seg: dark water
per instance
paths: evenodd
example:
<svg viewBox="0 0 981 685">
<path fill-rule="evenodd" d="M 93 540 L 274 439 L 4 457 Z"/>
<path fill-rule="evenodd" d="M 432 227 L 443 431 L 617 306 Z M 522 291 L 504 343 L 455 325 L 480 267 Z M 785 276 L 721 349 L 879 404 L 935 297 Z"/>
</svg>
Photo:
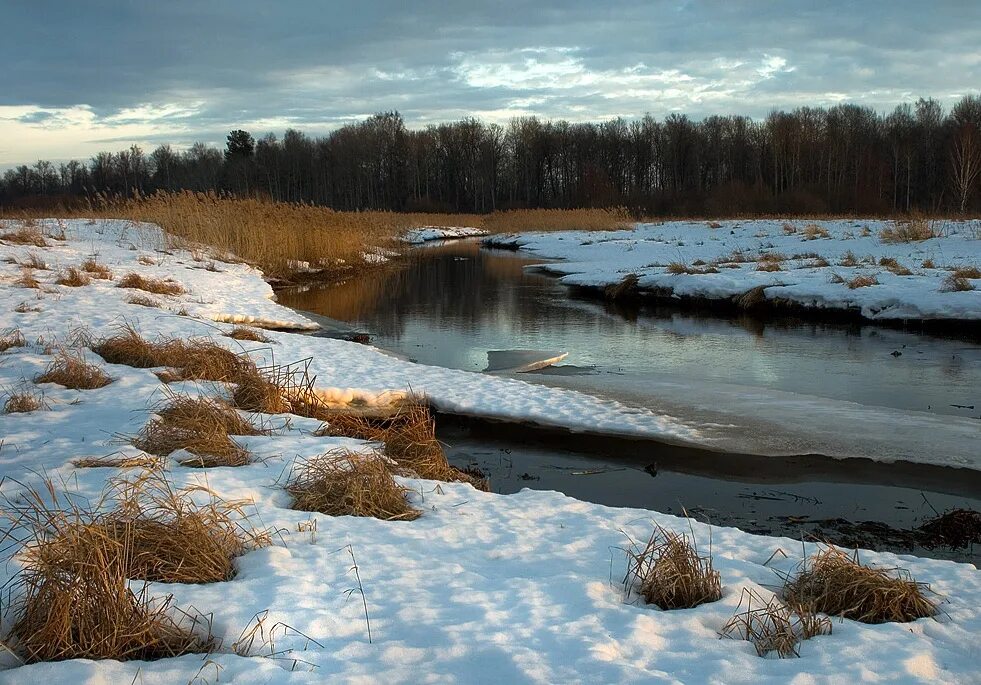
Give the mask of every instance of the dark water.
<svg viewBox="0 0 981 685">
<path fill-rule="evenodd" d="M 589 382 L 600 388 L 616 386 L 618 376 L 640 384 L 645 377 L 699 380 L 773 389 L 867 404 L 969 417 L 981 417 L 981 345 L 874 327 L 793 322 L 765 323 L 749 317 L 724 319 L 651 306 L 632 311 L 619 310 L 609 304 L 574 298 L 553 278 L 524 269 L 540 262 L 514 252 L 480 249 L 474 241 L 458 241 L 419 249 L 407 263 L 388 272 L 374 273 L 336 286 L 278 293 L 284 305 L 341 320 L 372 334 L 372 343 L 423 363 L 469 370 L 483 370 L 487 365 L 487 351 L 514 348 L 568 351 L 567 364 L 593 376 Z"/>
<path fill-rule="evenodd" d="M 576 299 L 554 279 L 524 268 L 541 263 L 518 253 L 480 249 L 474 242 L 457 242 L 417 249 L 413 257 L 399 266 L 336 286 L 278 293 L 281 304 L 346 322 L 371 334 L 373 343 L 424 363 L 476 371 L 486 367 L 488 350 L 518 348 L 569 351 L 566 372 L 589 375 L 586 381 L 603 391 L 628 378 L 635 386 L 646 378 L 671 377 L 776 389 L 867 404 L 969 417 L 981 415 L 981 345 L 871 327 L 794 322 L 766 323 L 748 317 L 725 319 L 658 307 L 624 310 L 590 300 Z M 757 532 L 798 537 L 815 534 L 846 542 L 820 522 L 835 519 L 881 522 L 909 530 L 937 512 L 955 508 L 981 509 L 981 474 L 943 468 L 810 458 L 742 457 L 648 443 L 628 445 L 599 441 L 539 439 L 536 435 L 518 433 L 505 438 L 499 429 L 484 432 L 439 422 L 451 461 L 460 466 L 475 465 L 489 474 L 494 491 L 509 493 L 526 487 L 561 491 L 583 500 L 679 513 L 684 509 L 705 520 Z M 977 561 L 974 550 L 937 551 L 873 536 L 856 540 L 863 546 Z"/>
</svg>

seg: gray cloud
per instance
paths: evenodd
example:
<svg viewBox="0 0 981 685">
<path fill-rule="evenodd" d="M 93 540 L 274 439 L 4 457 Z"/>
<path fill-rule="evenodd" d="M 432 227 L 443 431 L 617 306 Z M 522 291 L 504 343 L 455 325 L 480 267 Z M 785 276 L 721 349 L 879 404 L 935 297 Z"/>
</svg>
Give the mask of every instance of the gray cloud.
<svg viewBox="0 0 981 685">
<path fill-rule="evenodd" d="M 947 102 L 981 84 L 981 3 L 965 2 L 665 2 L 513 0 L 491 3 L 473 1 L 289 2 L 169 0 L 165 2 L 11 0 L 0 11 L 8 30 L 0 46 L 4 74 L 0 97 L 0 132 L 28 136 L 19 144 L 0 143 L 0 164 L 32 144 L 51 157 L 60 130 L 78 132 L 62 156 L 87 153 L 98 142 L 219 140 L 230 126 L 248 126 L 257 134 L 295 126 L 317 133 L 378 110 L 399 109 L 412 125 L 474 115 L 494 121 L 521 113 L 581 120 L 683 111 L 697 117 L 718 111 L 762 116 L 772 108 L 854 101 L 884 109 L 916 96 L 933 96 Z"/>
</svg>

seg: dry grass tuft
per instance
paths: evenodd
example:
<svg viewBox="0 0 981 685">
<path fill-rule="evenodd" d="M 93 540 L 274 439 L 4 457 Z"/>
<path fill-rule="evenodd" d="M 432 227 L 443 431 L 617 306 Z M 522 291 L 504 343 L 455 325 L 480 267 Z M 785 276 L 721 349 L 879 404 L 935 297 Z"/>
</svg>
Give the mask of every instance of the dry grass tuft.
<svg viewBox="0 0 981 685">
<path fill-rule="evenodd" d="M 668 264 L 666 271 L 671 274 L 682 275 L 680 274 L 695 275 L 699 275 L 715 273 L 720 273 L 716 267 L 709 265 L 695 265 L 689 266 L 683 263 L 677 262 L 673 262 Z"/>
<path fill-rule="evenodd" d="M 215 399 L 172 394 L 167 403 L 158 409 L 156 417 L 146 424 L 132 443 L 139 449 L 154 455 L 166 456 L 181 448 L 195 456 L 181 461 L 181 465 L 194 467 L 241 466 L 250 463 L 250 453 L 232 440 L 230 435 L 258 435 L 263 433 L 231 407 Z"/>
<path fill-rule="evenodd" d="M 40 255 L 37 252 L 31 251 L 27 253 L 27 257 L 22 261 L 17 263 L 22 267 L 39 270 L 47 270 L 48 268 L 46 263 Z"/>
<path fill-rule="evenodd" d="M 421 513 L 409 505 L 406 499 L 406 490 L 395 481 L 385 462 L 376 455 L 362 455 L 351 453 L 329 454 L 297 463 L 294 467 L 285 486 L 288 493 L 293 497 L 293 508 L 303 511 L 313 511 L 335 516 L 347 515 L 378 518 L 384 520 L 413 520 Z"/>
<path fill-rule="evenodd" d="M 158 264 L 153 258 L 147 255 L 140 255 L 137 260 L 139 264 L 150 266 Z"/>
<path fill-rule="evenodd" d="M 748 290 L 737 297 L 735 301 L 738 306 L 743 309 L 751 309 L 758 306 L 766 301 L 765 286 L 757 286 Z"/>
<path fill-rule="evenodd" d="M 907 276 L 912 274 L 911 270 L 905 267 L 894 258 L 882 257 L 879 261 L 879 265 L 884 267 L 889 271 L 894 274 L 902 276 Z"/>
<path fill-rule="evenodd" d="M 117 287 L 124 288 L 138 289 L 155 294 L 162 295 L 170 295 L 174 296 L 184 294 L 186 291 L 184 287 L 175 281 L 150 278 L 132 272 L 122 277 L 117 284 Z"/>
<path fill-rule="evenodd" d="M 10 393 L 3 407 L 3 413 L 7 414 L 16 413 L 27 413 L 47 408 L 43 398 L 43 394 L 35 391 L 22 391 Z"/>
<path fill-rule="evenodd" d="M 94 258 L 90 258 L 83 262 L 81 267 L 84 272 L 91 274 L 93 278 L 104 280 L 112 280 L 112 273 L 108 266 L 98 263 Z"/>
<path fill-rule="evenodd" d="M 921 217 L 909 217 L 911 218 L 892 221 L 894 225 L 882 229 L 879 235 L 880 241 L 886 243 L 909 243 L 922 241 L 937 237 L 929 221 Z"/>
<path fill-rule="evenodd" d="M 10 243 L 24 245 L 32 245 L 36 247 L 47 247 L 48 244 L 40 228 L 36 226 L 30 226 L 25 224 L 15 229 L 0 234 L 0 240 Z"/>
<path fill-rule="evenodd" d="M 785 235 L 793 235 L 797 233 L 797 229 L 795 225 L 785 221 L 782 225 L 782 230 Z"/>
<path fill-rule="evenodd" d="M 126 302 L 130 304 L 147 307 L 156 308 L 161 308 L 161 303 L 151 297 L 144 295 L 134 295 L 127 298 Z"/>
<path fill-rule="evenodd" d="M 976 266 L 963 266 L 954 268 L 952 272 L 955 277 L 967 279 L 981 279 L 981 269 Z"/>
<path fill-rule="evenodd" d="M 795 576 L 786 578 L 782 594 L 785 601 L 792 606 L 801 607 L 810 612 L 842 617 L 866 623 L 905 622 L 937 614 L 936 604 L 925 596 L 926 586 L 913 580 L 904 571 L 901 578 L 889 574 L 897 569 L 875 569 L 859 563 L 857 552 L 851 556 L 830 545 L 804 561 Z"/>
<path fill-rule="evenodd" d="M 85 457 L 72 460 L 72 464 L 77 468 L 139 468 L 149 470 L 163 469 L 164 463 L 160 457 L 146 454 L 138 455 L 122 455 L 118 456 L 112 455 L 101 457 Z"/>
<path fill-rule="evenodd" d="M 760 255 L 757 260 L 756 271 L 769 272 L 782 271 L 781 264 L 786 260 L 786 256 L 782 254 L 773 252 L 769 252 Z"/>
<path fill-rule="evenodd" d="M 392 412 L 381 416 L 360 412 L 323 408 L 315 414 L 326 422 L 317 433 L 322 435 L 343 436 L 384 443 L 384 453 L 401 468 L 421 478 L 451 482 L 466 482 L 481 490 L 489 490 L 489 485 L 485 479 L 466 473 L 449 464 L 442 447 L 435 434 L 435 423 L 428 407 L 420 402 L 409 400 L 394 407 Z M 293 412 L 298 413 L 299 402 L 293 401 Z"/>
<path fill-rule="evenodd" d="M 283 393 L 279 385 L 265 376 L 260 370 L 253 366 L 245 372 L 240 374 L 236 380 L 237 386 L 233 394 L 233 400 L 236 406 L 243 410 L 262 413 L 273 414 L 289 413 L 292 409 L 291 403 L 284 398 Z"/>
<path fill-rule="evenodd" d="M 84 390 L 90 390 L 104 387 L 112 383 L 112 378 L 101 368 L 93 364 L 86 362 L 81 352 L 62 349 L 43 373 L 35 377 L 34 383 L 55 383 L 71 389 Z"/>
<path fill-rule="evenodd" d="M 702 604 L 719 600 L 722 596 L 721 577 L 713 568 L 711 555 L 700 556 L 694 542 L 694 536 L 669 531 L 657 524 L 645 548 L 628 550 L 629 563 L 624 582 L 625 589 L 637 591 L 647 602 L 665 610 L 692 608 Z"/>
<path fill-rule="evenodd" d="M 859 262 L 857 258 L 854 253 L 849 250 L 842 258 L 838 263 L 839 266 L 846 267 L 854 267 L 858 266 Z"/>
<path fill-rule="evenodd" d="M 226 336 L 237 340 L 269 343 L 272 341 L 260 331 L 253 328 L 242 326 L 237 326 L 231 331 L 225 334 Z"/>
<path fill-rule="evenodd" d="M 40 289 L 41 284 L 35 277 L 32 269 L 28 268 L 24 268 L 21 272 L 21 276 L 16 280 L 14 282 L 15 285 L 25 288 Z"/>
<path fill-rule="evenodd" d="M 975 286 L 966 278 L 958 276 L 956 273 L 951 273 L 943 279 L 940 289 L 941 292 L 962 292 L 975 290 Z"/>
<path fill-rule="evenodd" d="M 208 340 L 194 339 L 189 340 L 163 339 L 153 342 L 146 340 L 130 325 L 124 325 L 117 335 L 99 341 L 92 349 L 109 363 L 122 364 L 138 368 L 171 367 L 176 370 L 168 375 L 168 381 L 187 380 L 207 380 L 223 382 L 234 382 L 254 368 L 254 364 L 246 357 L 238 355 Z"/>
<path fill-rule="evenodd" d="M 722 227 L 721 223 L 717 221 L 708 221 L 707 223 L 706 221 L 706 226 L 711 229 L 718 229 Z"/>
<path fill-rule="evenodd" d="M 633 273 L 628 273 L 618 283 L 607 285 L 604 289 L 604 294 L 607 299 L 612 300 L 617 300 L 630 298 L 637 296 L 639 279 L 637 275 Z"/>
<path fill-rule="evenodd" d="M 91 279 L 82 271 L 75 267 L 69 267 L 61 272 L 55 282 L 57 284 L 72 287 L 80 287 L 89 285 Z"/>
<path fill-rule="evenodd" d="M 805 226 L 802 233 L 804 240 L 826 239 L 831 237 L 830 236 L 829 232 L 824 228 L 816 224 L 812 223 Z"/>
<path fill-rule="evenodd" d="M 936 268 L 934 263 L 932 259 L 926 259 L 921 263 L 921 267 L 925 269 L 932 269 Z"/>
<path fill-rule="evenodd" d="M 832 624 L 829 618 L 815 614 L 802 607 L 792 609 L 774 597 L 766 602 L 751 590 L 744 589 L 736 613 L 723 627 L 720 632 L 721 637 L 746 640 L 753 644 L 759 656 L 764 657 L 773 652 L 781 658 L 800 657 L 798 649 L 801 642 L 819 635 L 828 635 L 832 633 Z M 740 611 L 744 604 L 746 608 Z"/>
<path fill-rule="evenodd" d="M 14 329 L 0 334 L 0 353 L 5 352 L 10 349 L 22 347 L 26 346 L 26 339 L 19 329 Z"/>
<path fill-rule="evenodd" d="M 7 500 L 6 514 L 16 524 L 29 529 L 19 554 L 23 568 L 4 589 L 16 598 L 4 608 L 12 626 L 6 640 L 26 663 L 80 658 L 126 660 L 149 660 L 210 651 L 215 647 L 211 635 L 200 635 L 200 627 L 209 625 L 206 618 L 175 610 L 170 597 L 152 598 L 147 584 L 137 593 L 131 587 L 133 549 L 131 536 L 119 535 L 91 513 L 66 500 L 66 509 L 56 509 L 54 489 L 50 485 L 46 495 L 31 489 L 17 504 Z M 198 554 L 190 545 L 183 550 Z"/>
<path fill-rule="evenodd" d="M 879 284 L 875 274 L 861 274 L 856 276 L 847 282 L 847 287 L 850 289 L 855 289 L 864 287 L 868 287 Z"/>
</svg>

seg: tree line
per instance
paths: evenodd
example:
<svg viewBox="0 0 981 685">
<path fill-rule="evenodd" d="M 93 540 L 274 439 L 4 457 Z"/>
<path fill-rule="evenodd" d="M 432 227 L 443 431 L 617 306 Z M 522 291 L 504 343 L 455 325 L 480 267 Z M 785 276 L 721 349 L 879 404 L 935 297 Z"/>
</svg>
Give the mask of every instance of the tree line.
<svg viewBox="0 0 981 685">
<path fill-rule="evenodd" d="M 55 164 L 43 160 L 6 171 L 0 181 L 0 202 L 7 205 L 79 200 L 99 194 L 126 195 L 180 190 L 211 191 L 322 205 L 342 210 L 486 212 L 514 208 L 571 208 L 623 206 L 644 215 L 711 215 L 761 213 L 825 213 L 976 212 L 981 209 L 981 96 L 967 95 L 947 111 L 933 98 L 902 104 L 886 115 L 853 103 L 773 112 L 762 120 L 730 115 L 694 120 L 682 114 L 581 124 L 522 116 L 500 126 L 471 118 L 412 131 L 397 112 L 381 113 L 316 138 L 290 128 L 281 138 L 270 134 L 257 139 L 243 129 L 230 132 L 224 150 L 198 142 L 182 152 L 164 144 L 148 154 L 136 145 L 116 153 L 102 152 L 87 160 Z"/>
</svg>

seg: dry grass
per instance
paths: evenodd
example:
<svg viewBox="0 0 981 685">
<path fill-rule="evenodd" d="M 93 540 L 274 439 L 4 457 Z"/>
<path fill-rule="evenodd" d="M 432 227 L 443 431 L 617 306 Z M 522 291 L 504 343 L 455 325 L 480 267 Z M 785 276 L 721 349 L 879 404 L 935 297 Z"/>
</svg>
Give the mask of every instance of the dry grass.
<svg viewBox="0 0 981 685">
<path fill-rule="evenodd" d="M 839 259 L 838 265 L 844 267 L 856 267 L 860 263 L 854 253 L 849 250 L 844 255 L 840 261 Z"/>
<path fill-rule="evenodd" d="M 158 456 L 146 454 L 138 455 L 112 455 L 101 457 L 85 457 L 72 460 L 72 464 L 77 468 L 138 468 L 148 470 L 157 470 L 163 468 L 164 464 L 163 460 Z"/>
<path fill-rule="evenodd" d="M 18 313 L 39 312 L 42 310 L 38 307 L 29 305 L 27 302 L 20 302 L 13 310 Z"/>
<path fill-rule="evenodd" d="M 877 569 L 860 564 L 857 553 L 850 555 L 830 545 L 803 562 L 795 575 L 786 578 L 782 594 L 785 601 L 792 606 L 802 607 L 811 612 L 843 617 L 865 623 L 905 622 L 937 614 L 936 604 L 925 596 L 926 587 L 902 573 L 900 578 L 890 574 L 898 569 Z"/>
<path fill-rule="evenodd" d="M 284 487 L 293 499 L 293 508 L 303 511 L 313 511 L 335 516 L 357 516 L 378 518 L 384 520 L 413 520 L 421 513 L 409 505 L 406 499 L 406 490 L 396 482 L 384 460 L 375 455 L 362 455 L 351 453 L 329 454 L 296 463 Z"/>
<path fill-rule="evenodd" d="M 249 464 L 251 457 L 250 453 L 232 440 L 231 435 L 258 435 L 263 433 L 232 408 L 216 399 L 171 394 L 166 403 L 157 410 L 157 416 L 147 423 L 133 442 L 136 448 L 155 455 L 166 456 L 181 448 L 195 456 L 180 461 L 181 465 L 196 467 L 239 466 Z"/>
<path fill-rule="evenodd" d="M 89 285 L 91 280 L 87 274 L 75 267 L 69 267 L 60 273 L 55 282 L 57 284 L 72 287 L 80 287 Z"/>
<path fill-rule="evenodd" d="M 952 269 L 952 273 L 955 277 L 967 279 L 981 279 L 981 268 L 971 265 L 973 266 L 963 266 Z"/>
<path fill-rule="evenodd" d="M 879 234 L 880 241 L 886 243 L 909 243 L 922 241 L 937 237 L 929 220 L 921 217 L 909 217 L 911 218 L 894 220 L 891 227 L 883 228 Z"/>
<path fill-rule="evenodd" d="M 134 295 L 127 298 L 126 302 L 130 304 L 147 307 L 156 308 L 162 307 L 160 302 L 146 295 Z"/>
<path fill-rule="evenodd" d="M 171 367 L 176 370 L 166 376 L 168 380 L 207 380 L 225 382 L 234 382 L 254 368 L 254 364 L 246 357 L 238 355 L 206 339 L 162 339 L 152 342 L 145 339 L 130 325 L 124 325 L 117 335 L 99 341 L 91 348 L 109 363 L 122 364 L 138 368 Z"/>
<path fill-rule="evenodd" d="M 620 300 L 637 296 L 639 279 L 637 275 L 633 273 L 628 273 L 619 282 L 607 285 L 604 289 L 604 294 L 607 299 L 612 300 Z"/>
<path fill-rule="evenodd" d="M 0 334 L 0 353 L 5 352 L 10 349 L 14 348 L 18 348 L 26 346 L 26 340 L 20 329 L 13 329 Z"/>
<path fill-rule="evenodd" d="M 780 262 L 760 259 L 757 264 L 755 271 L 766 272 L 774 272 L 783 271 Z"/>
<path fill-rule="evenodd" d="M 94 258 L 90 258 L 81 264 L 82 270 L 92 276 L 93 278 L 103 280 L 112 280 L 112 273 L 108 266 L 98 263 Z"/>
<path fill-rule="evenodd" d="M 729 638 L 746 640 L 753 644 L 759 656 L 764 657 L 774 652 L 781 658 L 799 657 L 799 645 L 803 641 L 819 635 L 832 634 L 832 622 L 825 616 L 820 616 L 802 607 L 792 609 L 773 597 L 767 602 L 751 590 L 744 589 L 736 613 L 721 629 L 720 635 Z"/>
<path fill-rule="evenodd" d="M 806 225 L 802 232 L 805 241 L 806 240 L 825 239 L 830 238 L 829 232 L 824 228 L 816 224 L 813 223 Z"/>
<path fill-rule="evenodd" d="M 694 542 L 694 536 L 669 531 L 656 524 L 653 533 L 645 546 L 641 549 L 634 548 L 628 551 L 629 563 L 624 582 L 625 589 L 637 591 L 647 602 L 665 610 L 692 608 L 702 604 L 719 600 L 722 596 L 721 577 L 713 568 L 711 555 L 700 556 Z"/>
<path fill-rule="evenodd" d="M 231 331 L 225 335 L 236 340 L 269 343 L 272 341 L 260 331 L 253 328 L 242 326 L 237 326 Z"/>
<path fill-rule="evenodd" d="M 680 274 L 695 275 L 701 275 L 715 273 L 720 273 L 716 267 L 709 265 L 694 265 L 690 266 L 680 262 L 670 262 L 666 268 L 666 271 L 671 274 L 682 275 Z"/>
<path fill-rule="evenodd" d="M 29 268 L 25 268 L 21 270 L 21 275 L 17 280 L 13 281 L 15 285 L 23 288 L 40 289 L 42 284 L 35 278 L 33 270 Z"/>
<path fill-rule="evenodd" d="M 80 658 L 126 660 L 148 660 L 209 651 L 214 647 L 212 636 L 199 634 L 200 627 L 209 625 L 207 619 L 174 610 L 171 597 L 151 598 L 147 584 L 137 593 L 131 587 L 131 537 L 117 535 L 94 515 L 67 499 L 65 509 L 56 508 L 57 495 L 49 484 L 48 492 L 28 491 L 15 503 L 7 499 L 6 514 L 16 524 L 29 530 L 20 550 L 21 570 L 4 589 L 15 599 L 4 607 L 11 629 L 5 640 L 26 663 Z"/>
<path fill-rule="evenodd" d="M 48 268 L 46 263 L 40 255 L 36 252 L 30 250 L 24 260 L 17 263 L 23 267 L 38 270 L 47 270 Z"/>
<path fill-rule="evenodd" d="M 139 264 L 150 266 L 158 264 L 153 258 L 147 255 L 140 255 L 137 260 Z"/>
<path fill-rule="evenodd" d="M 564 231 L 568 230 L 587 231 L 628 229 L 633 225 L 629 214 L 621 207 L 611 209 L 579 209 L 575 210 L 541 209 L 516 210 L 493 213 L 477 221 L 476 226 L 491 233 L 544 231 Z"/>
<path fill-rule="evenodd" d="M 184 294 L 186 291 L 184 287 L 175 281 L 150 278 L 142 276 L 134 272 L 131 272 L 122 277 L 117 284 L 117 287 L 124 288 L 138 289 L 155 294 L 162 295 L 169 295 L 174 296 Z"/>
<path fill-rule="evenodd" d="M 254 366 L 236 378 L 237 386 L 233 394 L 233 400 L 236 406 L 246 411 L 273 414 L 289 413 L 292 408 L 291 403 L 283 396 L 283 392 L 276 382 L 268 378 Z"/>
<path fill-rule="evenodd" d="M 62 349 L 43 373 L 35 377 L 34 383 L 55 383 L 71 389 L 82 390 L 90 390 L 104 387 L 112 383 L 112 378 L 100 367 L 86 362 L 81 352 Z"/>
<path fill-rule="evenodd" d="M 940 287 L 940 292 L 960 292 L 971 291 L 976 288 L 969 279 L 959 276 L 955 273 L 951 273 L 944 278 Z"/>
<path fill-rule="evenodd" d="M 875 274 L 860 274 L 847 281 L 847 287 L 850 289 L 854 289 L 873 286 L 879 284 Z"/>
<path fill-rule="evenodd" d="M 907 276 L 912 274 L 911 270 L 899 263 L 896 258 L 882 257 L 879 261 L 879 265 L 884 267 L 889 271 L 894 274 L 902 276 Z"/>
<path fill-rule="evenodd" d="M 9 393 L 3 407 L 3 413 L 7 414 L 16 413 L 27 413 L 47 408 L 43 398 L 43 394 L 36 391 L 20 391 L 18 392 Z"/>
<path fill-rule="evenodd" d="M 926 259 L 921 263 L 921 267 L 925 269 L 934 269 L 936 268 L 935 264 L 932 259 Z"/>
<path fill-rule="evenodd" d="M 31 245 L 37 247 L 47 247 L 48 243 L 39 227 L 24 224 L 12 230 L 6 231 L 0 234 L 0 240 L 10 243 L 22 245 Z"/>
<path fill-rule="evenodd" d="M 797 233 L 797 229 L 795 225 L 785 221 L 782 225 L 782 230 L 785 235 L 793 235 Z"/>
<path fill-rule="evenodd" d="M 347 410 L 332 410 L 325 408 L 318 412 L 316 417 L 326 421 L 318 433 L 323 435 L 344 436 L 384 443 L 384 453 L 409 474 L 422 478 L 450 482 L 465 482 L 485 491 L 489 488 L 487 480 L 478 475 L 466 473 L 449 464 L 442 447 L 435 434 L 435 423 L 427 405 L 410 400 L 395 406 L 392 412 L 381 416 Z M 297 413 L 299 402 L 293 401 L 293 412 Z"/>
<path fill-rule="evenodd" d="M 757 286 L 748 290 L 737 297 L 735 301 L 738 306 L 743 309 L 751 309 L 758 306 L 766 301 L 765 290 L 765 286 Z"/>
</svg>

